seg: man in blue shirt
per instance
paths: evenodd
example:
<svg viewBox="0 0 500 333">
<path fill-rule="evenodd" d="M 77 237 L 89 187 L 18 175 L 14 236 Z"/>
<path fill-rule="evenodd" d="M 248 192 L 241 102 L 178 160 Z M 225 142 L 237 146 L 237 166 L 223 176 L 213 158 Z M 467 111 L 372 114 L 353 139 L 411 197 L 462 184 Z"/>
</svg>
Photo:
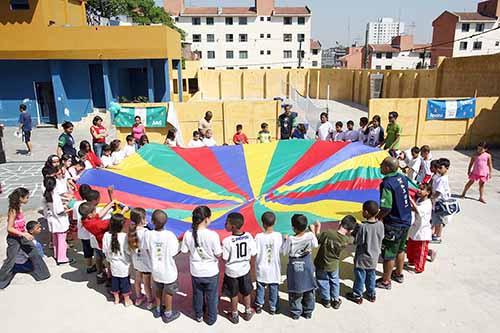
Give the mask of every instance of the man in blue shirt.
<svg viewBox="0 0 500 333">
<path fill-rule="evenodd" d="M 406 176 L 398 172 L 399 166 L 398 160 L 388 156 L 381 164 L 381 172 L 384 176 L 380 188 L 380 210 L 378 219 L 383 221 L 384 225 L 385 235 L 382 245 L 382 256 L 384 261 L 383 268 L 383 277 L 377 280 L 377 287 L 385 289 L 391 289 L 391 279 L 399 283 L 403 283 L 404 278 L 402 273 L 404 264 L 407 239 L 412 217 L 408 185 L 408 180 Z"/>
<path fill-rule="evenodd" d="M 19 132 L 21 132 L 23 136 L 23 139 L 28 149 L 28 156 L 30 156 L 32 152 L 31 136 L 32 126 L 32 120 L 31 115 L 27 112 L 27 108 L 25 104 L 20 104 L 19 109 L 20 113 L 18 122 L 19 124 Z"/>
</svg>

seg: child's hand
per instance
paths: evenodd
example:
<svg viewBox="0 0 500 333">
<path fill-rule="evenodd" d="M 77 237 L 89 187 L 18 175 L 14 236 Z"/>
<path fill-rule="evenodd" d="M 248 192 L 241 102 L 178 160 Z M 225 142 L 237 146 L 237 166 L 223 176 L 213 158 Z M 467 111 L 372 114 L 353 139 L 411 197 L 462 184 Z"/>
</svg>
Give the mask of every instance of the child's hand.
<svg viewBox="0 0 500 333">
<path fill-rule="evenodd" d="M 33 241 L 34 239 L 34 238 L 30 233 L 26 232 L 24 232 L 23 235 L 23 237 L 27 239 L 29 241 Z"/>
</svg>

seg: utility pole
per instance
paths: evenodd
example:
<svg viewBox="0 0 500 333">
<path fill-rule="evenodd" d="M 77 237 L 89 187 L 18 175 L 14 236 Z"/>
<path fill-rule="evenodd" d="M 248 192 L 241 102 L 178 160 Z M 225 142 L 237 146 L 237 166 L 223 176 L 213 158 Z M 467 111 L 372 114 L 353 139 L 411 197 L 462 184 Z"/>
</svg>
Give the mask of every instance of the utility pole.
<svg viewBox="0 0 500 333">
<path fill-rule="evenodd" d="M 304 41 L 300 40 L 299 42 L 299 46 L 298 63 L 298 67 L 300 70 L 302 63 L 302 42 Z"/>
</svg>

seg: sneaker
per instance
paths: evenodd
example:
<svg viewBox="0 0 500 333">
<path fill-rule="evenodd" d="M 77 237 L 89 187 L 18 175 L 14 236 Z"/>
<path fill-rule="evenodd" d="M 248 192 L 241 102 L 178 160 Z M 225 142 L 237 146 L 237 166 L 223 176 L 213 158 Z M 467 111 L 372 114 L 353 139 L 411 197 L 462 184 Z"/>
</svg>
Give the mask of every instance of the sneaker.
<svg viewBox="0 0 500 333">
<path fill-rule="evenodd" d="M 107 277 L 102 273 L 96 275 L 97 284 L 102 284 L 106 282 L 107 281 Z"/>
<path fill-rule="evenodd" d="M 429 261 L 431 262 L 435 261 L 437 255 L 437 251 L 435 250 L 430 250 L 428 251 Z"/>
<path fill-rule="evenodd" d="M 143 294 L 139 295 L 135 300 L 135 305 L 138 306 L 142 305 L 146 300 L 146 299 L 145 295 L 141 295 Z"/>
<path fill-rule="evenodd" d="M 230 321 L 234 324 L 238 324 L 239 322 L 239 316 L 238 312 L 232 313 L 231 311 L 228 315 Z"/>
<path fill-rule="evenodd" d="M 76 262 L 75 259 L 69 259 L 68 261 L 64 262 L 57 262 L 58 267 L 60 265 L 64 265 L 68 264 L 70 265 Z"/>
<path fill-rule="evenodd" d="M 87 268 L 86 270 L 87 274 L 89 274 L 93 273 L 97 271 L 97 269 L 95 265 L 92 266 Z"/>
<path fill-rule="evenodd" d="M 194 319 L 199 323 L 203 322 L 203 317 L 199 317 L 197 318 Z"/>
<path fill-rule="evenodd" d="M 271 309 L 269 311 L 270 316 L 271 315 L 275 315 L 277 312 L 277 310 Z"/>
<path fill-rule="evenodd" d="M 163 313 L 162 310 L 161 310 L 156 307 L 152 310 L 153 316 L 154 318 L 158 318 L 162 317 Z"/>
<path fill-rule="evenodd" d="M 262 306 L 260 305 L 255 305 L 255 313 L 260 314 L 262 311 Z"/>
<path fill-rule="evenodd" d="M 374 303 L 376 300 L 376 295 L 366 295 L 366 298 L 369 302 Z"/>
<path fill-rule="evenodd" d="M 391 275 L 391 279 L 401 284 L 404 283 L 404 275 L 402 274 L 397 275 L 394 270 Z"/>
<path fill-rule="evenodd" d="M 297 315 L 293 315 L 290 317 L 294 320 L 299 320 L 300 318 L 301 317 Z"/>
<path fill-rule="evenodd" d="M 333 300 L 331 303 L 331 304 L 334 310 L 335 308 L 335 310 L 339 309 L 342 303 L 342 300 L 340 299 L 336 300 Z"/>
<path fill-rule="evenodd" d="M 376 287 L 382 289 L 391 290 L 392 286 L 391 282 L 389 282 L 385 283 L 382 278 L 380 278 L 376 280 Z"/>
<path fill-rule="evenodd" d="M 346 294 L 346 298 L 351 301 L 357 304 L 362 304 L 363 300 L 363 298 L 354 294 L 354 293 L 351 292 Z"/>
<path fill-rule="evenodd" d="M 255 312 L 251 309 L 247 309 L 245 312 L 245 314 L 244 318 L 246 321 L 250 321 L 253 316 L 254 316 Z"/>
<path fill-rule="evenodd" d="M 330 302 L 331 301 L 327 300 L 320 299 L 319 303 L 320 301 L 320 305 L 321 304 L 326 308 L 330 308 L 331 306 Z"/>
<path fill-rule="evenodd" d="M 306 319 L 311 319 L 312 317 L 312 313 L 310 313 L 304 314 L 303 312 L 302 317 Z"/>
<path fill-rule="evenodd" d="M 155 303 L 154 301 L 150 301 L 148 300 L 146 304 L 146 309 L 151 310 L 155 307 Z"/>
<path fill-rule="evenodd" d="M 169 314 L 165 313 L 162 315 L 162 319 L 165 324 L 169 323 L 179 318 L 180 316 L 180 312 L 176 311 L 171 311 Z"/>
<path fill-rule="evenodd" d="M 441 244 L 442 242 L 442 241 L 441 237 L 435 236 L 433 234 L 431 242 L 433 244 Z"/>
</svg>

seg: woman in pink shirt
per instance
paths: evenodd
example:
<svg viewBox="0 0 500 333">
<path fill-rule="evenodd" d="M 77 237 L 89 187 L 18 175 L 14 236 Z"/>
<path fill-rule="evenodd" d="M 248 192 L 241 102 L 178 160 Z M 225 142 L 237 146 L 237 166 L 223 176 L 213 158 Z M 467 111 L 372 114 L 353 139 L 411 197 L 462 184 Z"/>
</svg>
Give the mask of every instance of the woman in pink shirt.
<svg viewBox="0 0 500 333">
<path fill-rule="evenodd" d="M 135 140 L 136 144 L 136 149 L 140 148 L 139 147 L 141 138 L 146 134 L 146 130 L 144 125 L 142 124 L 142 120 L 140 116 L 136 116 L 134 124 L 132 128 L 132 134 Z"/>
</svg>

